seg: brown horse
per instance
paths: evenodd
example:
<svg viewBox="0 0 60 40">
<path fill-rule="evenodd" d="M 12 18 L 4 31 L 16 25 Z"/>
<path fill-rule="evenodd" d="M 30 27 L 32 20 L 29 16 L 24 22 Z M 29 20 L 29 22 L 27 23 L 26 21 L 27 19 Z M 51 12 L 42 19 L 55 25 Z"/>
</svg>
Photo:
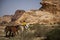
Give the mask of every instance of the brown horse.
<svg viewBox="0 0 60 40">
<path fill-rule="evenodd" d="M 6 37 L 13 37 L 17 34 L 16 33 L 18 34 L 18 30 L 20 30 L 20 29 L 19 25 L 15 25 L 17 26 L 6 26 L 5 29 Z"/>
</svg>

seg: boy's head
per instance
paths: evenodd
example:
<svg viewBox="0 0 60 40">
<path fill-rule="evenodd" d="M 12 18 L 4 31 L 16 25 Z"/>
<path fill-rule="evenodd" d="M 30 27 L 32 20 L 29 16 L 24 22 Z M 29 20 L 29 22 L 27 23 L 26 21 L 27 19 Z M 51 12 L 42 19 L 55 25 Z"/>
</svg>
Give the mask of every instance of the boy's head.
<svg viewBox="0 0 60 40">
<path fill-rule="evenodd" d="M 22 21 L 25 22 L 25 21 L 26 20 Z"/>
</svg>

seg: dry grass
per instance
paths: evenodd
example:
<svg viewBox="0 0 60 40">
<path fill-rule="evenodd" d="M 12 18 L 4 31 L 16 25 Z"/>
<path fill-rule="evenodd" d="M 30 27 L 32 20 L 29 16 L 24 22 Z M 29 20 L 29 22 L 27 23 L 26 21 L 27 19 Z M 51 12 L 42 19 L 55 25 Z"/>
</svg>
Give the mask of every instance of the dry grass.
<svg viewBox="0 0 60 40">
<path fill-rule="evenodd" d="M 38 24 L 32 24 L 34 25 L 30 25 L 29 30 L 25 30 L 18 35 L 17 35 L 14 37 L 7 38 L 3 37 L 0 37 L 0 40 L 38 40 L 45 39 L 43 38 L 47 35 L 44 35 L 52 29 L 48 26 L 46 26 Z M 31 31 L 36 30 L 33 32 Z M 29 33 L 29 31 L 30 31 L 30 32 Z"/>
</svg>

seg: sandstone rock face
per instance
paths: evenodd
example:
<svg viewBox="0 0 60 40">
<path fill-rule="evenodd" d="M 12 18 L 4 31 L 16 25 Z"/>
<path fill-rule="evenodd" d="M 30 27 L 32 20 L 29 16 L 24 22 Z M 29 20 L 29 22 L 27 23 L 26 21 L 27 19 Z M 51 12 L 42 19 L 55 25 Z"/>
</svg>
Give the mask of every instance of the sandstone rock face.
<svg viewBox="0 0 60 40">
<path fill-rule="evenodd" d="M 25 12 L 19 19 L 18 18 L 16 22 L 19 23 L 20 23 L 20 22 L 25 20 L 26 22 L 31 24 L 36 23 L 38 23 L 43 24 L 41 23 L 45 24 L 49 23 L 53 23 L 59 20 L 56 20 L 55 16 L 52 14 L 48 12 L 40 11 L 36 11 L 34 12 Z"/>
<path fill-rule="evenodd" d="M 23 21 L 25 20 L 26 22 L 31 24 L 36 23 L 44 24 L 48 24 L 52 23 L 53 24 L 59 22 L 60 22 L 60 7 L 59 9 L 60 5 L 59 1 L 60 2 L 59 0 L 58 0 L 41 0 L 43 1 L 39 4 L 42 4 L 42 7 L 38 10 L 30 10 L 25 12 L 24 10 L 16 10 L 16 11 L 12 18 L 12 23 L 13 21 L 19 24 Z M 4 19 L 5 17 L 2 18 Z M 9 19 L 9 18 L 8 17 L 8 19 Z M 5 19 L 5 20 L 6 20 L 7 19 Z"/>
<path fill-rule="evenodd" d="M 36 23 L 44 24 L 48 24 L 52 23 L 53 24 L 59 22 L 60 22 L 60 15 L 59 17 L 60 13 L 60 7 L 59 9 L 60 5 L 59 1 L 60 2 L 59 0 L 41 0 L 43 1 L 39 4 L 42 4 L 42 7 L 38 10 L 32 11 L 34 10 L 27 11 L 19 18 L 14 22 L 19 23 L 21 23 L 21 21 L 25 20 L 26 22 L 31 24 Z"/>
<path fill-rule="evenodd" d="M 59 4 L 60 0 L 41 0 L 43 1 L 39 4 L 42 4 L 42 8 L 41 6 L 40 10 L 47 11 L 53 14 L 54 14 L 54 15 L 57 20 L 60 20 L 60 15 L 59 17 L 60 13 L 60 7 L 59 9 L 60 5 L 60 2 Z M 60 21 L 59 21 L 59 22 L 60 22 Z"/>
<path fill-rule="evenodd" d="M 12 15 L 5 15 L 2 17 L 0 17 L 0 22 L 4 22 L 2 21 L 7 22 L 9 22 L 7 23 L 11 22 Z"/>
<path fill-rule="evenodd" d="M 21 15 L 26 11 L 22 10 L 16 10 L 16 11 L 13 17 L 12 16 L 12 21 L 14 21 L 18 19 L 20 16 L 21 18 Z"/>
<path fill-rule="evenodd" d="M 40 10 L 48 11 L 54 13 L 60 12 L 60 7 L 59 9 L 60 6 L 60 2 L 59 4 L 60 0 L 41 0 L 43 1 L 39 4 L 42 4 L 42 8 Z"/>
<path fill-rule="evenodd" d="M 60 7 L 60 0 L 42 0 L 42 2 L 40 4 L 42 4 L 42 7 L 39 10 L 30 10 L 25 12 L 24 10 L 16 10 L 15 14 L 13 16 L 5 15 L 6 16 L 0 17 L 0 22 L 4 21 L 9 22 L 8 25 L 12 26 L 11 25 L 14 25 L 15 26 L 15 25 L 21 24 L 23 21 L 26 21 L 27 23 L 29 23 L 29 24 L 39 23 L 39 24 L 47 24 L 48 25 L 49 24 L 50 25 L 50 24 L 54 24 L 58 22 L 60 22 L 60 8 L 59 7 Z M 49 26 L 49 27 L 46 27 L 48 30 L 45 30 L 44 31 L 42 30 L 42 35 L 45 31 L 51 30 L 52 27 Z M 2 30 L 0 30 L 1 32 L 0 34 L 5 33 L 2 30 L 4 30 L 4 27 L 2 28 L 2 26 L 0 26 L 0 29 L 2 29 Z M 33 30 L 33 33 L 35 30 Z M 43 28 L 44 28 L 44 25 Z M 11 20 L 13 20 L 11 21 Z M 38 29 L 38 30 L 40 30 Z M 11 19 L 12 18 L 12 19 Z M 32 32 L 32 31 L 31 31 Z M 35 40 L 35 39 L 34 40 Z"/>
</svg>

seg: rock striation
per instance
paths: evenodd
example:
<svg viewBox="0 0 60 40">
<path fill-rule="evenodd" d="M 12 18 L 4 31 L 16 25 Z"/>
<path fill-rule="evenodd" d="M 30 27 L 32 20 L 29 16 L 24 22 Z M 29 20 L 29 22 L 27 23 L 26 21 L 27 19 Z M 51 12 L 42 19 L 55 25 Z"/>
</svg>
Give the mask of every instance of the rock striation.
<svg viewBox="0 0 60 40">
<path fill-rule="evenodd" d="M 58 0 L 42 0 L 42 2 L 40 4 L 43 6 L 38 10 L 33 10 L 35 11 L 32 10 L 24 12 L 24 14 L 14 22 L 19 23 L 21 23 L 21 21 L 25 20 L 26 22 L 31 24 L 35 23 L 46 24 L 54 24 L 58 22 L 60 22 L 60 15 L 59 17 L 60 13 L 60 7 L 59 9 L 60 5 L 59 1 L 60 2 L 59 0 Z"/>
<path fill-rule="evenodd" d="M 60 2 L 59 4 L 60 1 L 58 0 L 44 0 L 39 4 L 43 4 L 42 5 L 41 11 L 42 10 L 48 11 L 54 13 L 58 13 L 56 12 L 60 10 L 59 6 L 60 8 Z"/>
<path fill-rule="evenodd" d="M 0 22 L 2 22 L 5 21 L 8 22 L 8 24 L 9 26 L 14 25 L 14 26 L 22 23 L 23 21 L 26 21 L 27 23 L 29 23 L 29 24 L 35 24 L 35 23 L 39 23 L 39 24 L 45 24 L 49 26 L 44 27 L 44 26 L 40 27 L 41 29 L 39 29 L 39 27 L 36 26 L 36 30 L 38 28 L 38 30 L 37 31 L 40 32 L 40 30 L 41 30 L 41 34 L 44 34 L 46 31 L 50 31 L 52 27 L 53 28 L 52 26 L 51 27 L 49 25 L 53 24 L 60 23 L 60 8 L 59 7 L 60 7 L 60 0 L 42 0 L 42 2 L 40 3 L 43 6 L 37 10 L 29 10 L 29 11 L 24 11 L 24 10 L 16 10 L 15 14 L 14 15 L 5 15 L 6 16 L 0 17 Z M 0 35 L 3 33 L 4 34 L 4 32 L 2 30 L 4 30 L 5 26 L 4 27 L 0 25 Z M 31 33 L 32 33 L 32 30 L 31 30 Z M 45 29 L 46 28 L 46 30 Z M 34 26 L 35 27 L 35 26 Z M 33 31 L 34 32 L 34 31 Z M 39 34 L 40 34 L 40 33 Z"/>
<path fill-rule="evenodd" d="M 16 10 L 16 11 L 12 18 L 12 21 L 14 21 L 21 17 L 21 15 L 26 11 L 22 10 Z"/>
<path fill-rule="evenodd" d="M 11 22 L 15 22 L 15 23 L 19 24 L 23 21 L 25 20 L 26 22 L 31 24 L 35 23 L 44 24 L 54 24 L 60 22 L 60 7 L 59 9 L 60 5 L 60 2 L 59 4 L 60 0 L 41 0 L 43 1 L 39 3 L 43 6 L 37 10 L 31 10 L 27 11 L 21 10 L 16 10 L 15 14 L 12 16 Z"/>
<path fill-rule="evenodd" d="M 11 19 L 13 15 L 5 15 L 1 17 L 0 18 L 0 23 L 3 22 L 7 22 L 7 23 L 11 22 Z"/>
</svg>

